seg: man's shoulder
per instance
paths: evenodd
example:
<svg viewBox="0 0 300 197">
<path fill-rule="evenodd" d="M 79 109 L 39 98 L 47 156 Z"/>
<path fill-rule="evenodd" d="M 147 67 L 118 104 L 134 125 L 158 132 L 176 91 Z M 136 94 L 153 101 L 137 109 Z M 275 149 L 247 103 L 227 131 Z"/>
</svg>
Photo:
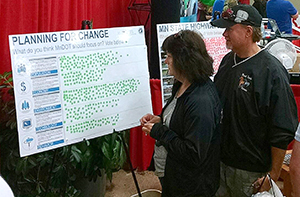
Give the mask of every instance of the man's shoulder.
<svg viewBox="0 0 300 197">
<path fill-rule="evenodd" d="M 283 0 L 270 0 L 266 3 L 268 9 L 269 8 L 274 8 L 278 7 L 283 4 L 287 4 L 285 3 L 289 1 Z"/>
<path fill-rule="evenodd" d="M 284 78 L 288 80 L 288 73 L 286 69 L 282 63 L 274 56 L 267 51 L 265 50 L 263 51 L 264 55 L 262 59 L 261 57 L 261 65 L 267 65 L 263 68 L 268 70 L 267 72 L 271 74 L 272 78 Z"/>
<path fill-rule="evenodd" d="M 220 66 L 225 65 L 227 64 L 229 60 L 233 60 L 234 54 L 231 50 L 230 52 L 229 52 L 223 57 L 221 62 L 220 65 Z"/>
<path fill-rule="evenodd" d="M 216 78 L 219 78 L 221 72 L 222 74 L 224 71 L 225 70 L 229 70 L 225 68 L 231 68 L 233 65 L 233 52 L 230 52 L 228 53 L 223 57 L 218 69 L 218 70 L 214 78 L 214 81 L 218 79 Z"/>
<path fill-rule="evenodd" d="M 262 49 L 258 56 L 258 58 L 264 58 L 262 59 L 261 60 L 261 61 L 274 63 L 277 64 L 279 63 L 280 64 L 279 60 L 273 55 L 272 54 L 267 51 L 269 50 L 263 49 Z"/>
<path fill-rule="evenodd" d="M 285 9 L 292 9 L 290 8 L 296 9 L 290 1 L 285 0 L 282 0 L 278 1 L 278 3 L 280 5 L 276 5 L 282 7 Z"/>
<path fill-rule="evenodd" d="M 233 58 L 233 54 L 235 54 L 231 51 L 227 53 L 227 55 L 226 53 L 222 59 L 222 61 L 228 59 L 231 55 Z"/>
<path fill-rule="evenodd" d="M 283 69 L 283 68 L 285 69 L 281 62 L 274 56 L 271 54 L 266 50 L 262 50 L 261 52 L 261 56 L 258 58 L 262 59 L 260 60 L 262 63 L 267 65 L 269 69 L 279 69 L 277 68 Z"/>
</svg>

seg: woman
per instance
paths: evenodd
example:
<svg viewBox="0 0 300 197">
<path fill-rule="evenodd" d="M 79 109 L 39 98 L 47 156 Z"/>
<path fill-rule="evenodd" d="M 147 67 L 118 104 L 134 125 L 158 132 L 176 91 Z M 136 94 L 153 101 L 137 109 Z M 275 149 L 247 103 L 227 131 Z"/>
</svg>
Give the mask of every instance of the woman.
<svg viewBox="0 0 300 197">
<path fill-rule="evenodd" d="M 163 109 L 161 116 L 147 114 L 141 118 L 142 130 L 148 135 L 157 140 L 157 144 L 163 146 L 167 151 L 166 162 L 162 187 L 162 196 L 214 196 L 219 186 L 219 151 L 220 135 L 218 128 L 220 117 L 221 105 L 215 88 L 213 83 L 209 77 L 213 74 L 212 59 L 208 54 L 203 40 L 199 34 L 189 30 L 185 30 L 170 36 L 163 43 L 162 49 L 166 52 L 167 56 L 165 62 L 168 66 L 169 75 L 173 75 L 175 79 L 172 95 Z"/>
</svg>

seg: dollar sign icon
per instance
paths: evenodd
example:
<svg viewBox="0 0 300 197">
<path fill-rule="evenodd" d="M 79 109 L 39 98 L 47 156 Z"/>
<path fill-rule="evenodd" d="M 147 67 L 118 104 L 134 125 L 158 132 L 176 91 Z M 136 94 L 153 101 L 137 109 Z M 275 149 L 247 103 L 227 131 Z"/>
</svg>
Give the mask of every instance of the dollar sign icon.
<svg viewBox="0 0 300 197">
<path fill-rule="evenodd" d="M 23 91 L 23 93 L 26 89 L 25 82 L 23 82 L 19 85 L 21 85 L 21 91 Z"/>
</svg>

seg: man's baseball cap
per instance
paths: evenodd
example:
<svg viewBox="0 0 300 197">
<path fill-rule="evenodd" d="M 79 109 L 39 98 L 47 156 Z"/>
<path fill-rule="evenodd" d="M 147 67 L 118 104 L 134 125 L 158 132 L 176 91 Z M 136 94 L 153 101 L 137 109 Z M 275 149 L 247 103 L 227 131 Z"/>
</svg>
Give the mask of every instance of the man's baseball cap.
<svg viewBox="0 0 300 197">
<path fill-rule="evenodd" d="M 222 12 L 222 13 L 219 19 L 214 19 L 216 20 L 211 21 L 211 25 L 214 26 L 222 28 L 227 28 L 232 26 L 236 24 L 241 24 L 259 27 L 261 26 L 262 18 L 258 11 L 253 6 L 245 4 L 240 4 L 226 10 Z"/>
</svg>

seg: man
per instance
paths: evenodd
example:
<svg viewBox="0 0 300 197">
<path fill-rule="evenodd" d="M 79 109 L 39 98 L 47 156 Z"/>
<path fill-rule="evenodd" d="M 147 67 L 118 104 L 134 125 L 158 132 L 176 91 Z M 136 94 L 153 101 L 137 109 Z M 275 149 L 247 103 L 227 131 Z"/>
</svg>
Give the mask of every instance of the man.
<svg viewBox="0 0 300 197">
<path fill-rule="evenodd" d="M 270 188 L 267 180 L 260 186 L 264 175 L 269 172 L 272 179 L 277 180 L 278 179 L 286 148 L 293 138 L 298 123 L 296 105 L 292 91 L 289 84 L 288 75 L 287 71 L 279 61 L 265 50 L 261 50 L 257 43 L 261 38 L 261 31 L 260 29 L 262 18 L 256 9 L 251 5 L 241 4 L 222 12 L 221 19 L 217 19 L 211 22 L 212 25 L 217 27 L 226 28 L 223 34 L 226 40 L 226 47 L 232 50 L 223 58 L 218 71 L 214 79 L 223 107 L 221 155 L 221 185 L 223 184 L 219 191 L 218 196 L 231 196 L 236 197 L 251 196 L 255 189 L 259 191 L 265 191 Z"/>
<path fill-rule="evenodd" d="M 294 6 L 289 1 L 283 0 L 269 0 L 267 3 L 266 9 L 267 13 L 267 17 L 275 20 L 278 26 L 280 31 L 283 32 L 290 34 L 292 34 L 292 25 L 291 18 L 296 19 L 298 18 L 298 12 Z"/>
<path fill-rule="evenodd" d="M 293 193 L 295 197 L 298 196 L 300 196 L 300 186 L 299 188 L 300 182 L 300 124 L 299 124 L 295 137 L 295 142 L 293 146 L 293 150 L 291 159 L 290 164 L 290 170 L 291 180 L 293 188 Z"/>
</svg>

